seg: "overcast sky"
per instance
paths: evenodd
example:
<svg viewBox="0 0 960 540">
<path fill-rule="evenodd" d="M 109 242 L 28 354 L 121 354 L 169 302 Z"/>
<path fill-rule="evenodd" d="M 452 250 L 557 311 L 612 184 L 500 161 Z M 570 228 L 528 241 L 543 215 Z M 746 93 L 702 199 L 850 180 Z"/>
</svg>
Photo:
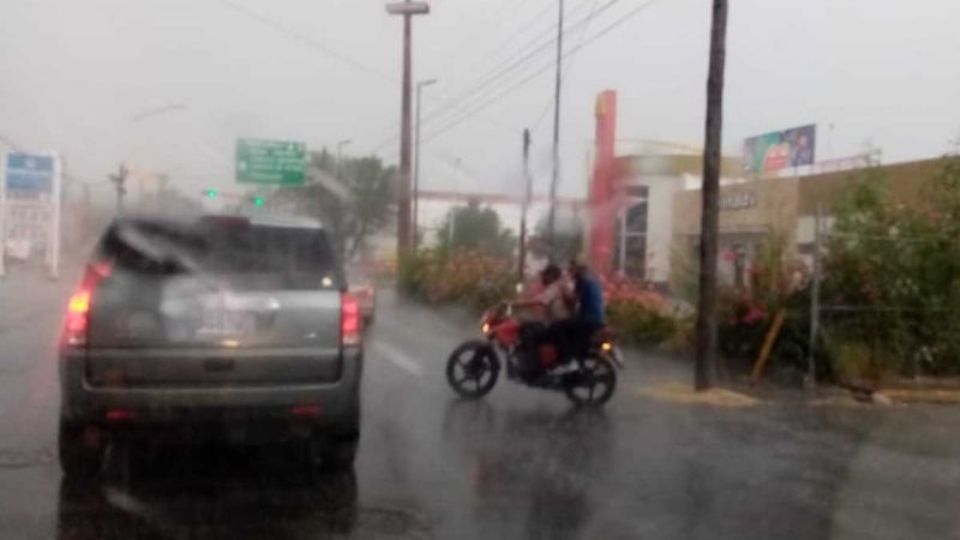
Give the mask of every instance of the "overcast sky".
<svg viewBox="0 0 960 540">
<path fill-rule="evenodd" d="M 26 148 L 60 150 L 74 176 L 99 182 L 123 160 L 145 170 L 166 171 L 183 190 L 232 185 L 234 140 L 242 136 L 302 140 L 314 149 L 351 138 L 348 154 L 375 152 L 395 163 L 399 114 L 401 21 L 384 13 L 383 2 L 371 0 L 0 0 L 0 136 Z M 743 137 L 806 123 L 819 123 L 819 157 L 861 153 L 868 139 L 883 149 L 885 162 L 932 157 L 948 151 L 960 134 L 960 3 L 955 0 L 731 0 L 724 136 L 725 151 L 738 156 Z M 557 0 L 433 0 L 431 14 L 415 20 L 415 79 L 439 78 L 437 85 L 426 89 L 422 181 L 425 188 L 519 192 L 521 130 L 534 127 L 534 170 L 539 190 L 547 189 L 553 69 L 516 86 L 552 60 L 550 45 L 499 78 L 490 77 L 549 38 Z M 649 0 L 566 0 L 569 25 L 566 44 L 582 48 L 566 60 L 562 112 L 562 192 L 577 194 L 584 191 L 586 156 L 593 134 L 593 96 L 607 88 L 620 92 L 619 137 L 701 144 L 710 0 L 656 0 L 602 37 L 593 38 Z M 173 104 L 187 107 L 135 121 L 142 112 Z M 490 101 L 490 105 L 447 130 L 443 128 Z"/>
</svg>

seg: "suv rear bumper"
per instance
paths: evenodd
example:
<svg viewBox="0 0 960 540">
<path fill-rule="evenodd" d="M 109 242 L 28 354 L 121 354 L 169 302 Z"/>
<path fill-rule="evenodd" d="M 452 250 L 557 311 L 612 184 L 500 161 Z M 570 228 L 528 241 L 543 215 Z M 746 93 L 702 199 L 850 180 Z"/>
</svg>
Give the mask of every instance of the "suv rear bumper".
<svg viewBox="0 0 960 540">
<path fill-rule="evenodd" d="M 320 432 L 343 437 L 357 436 L 359 429 L 359 395 L 363 360 L 362 349 L 349 347 L 343 353 L 343 367 L 339 381 L 329 383 L 231 386 L 195 388 L 187 387 L 157 387 L 109 388 L 91 386 L 85 376 L 84 360 L 90 352 L 78 349 L 65 351 L 61 356 L 61 417 L 66 422 L 98 426 L 113 433 L 157 439 L 169 435 L 194 439 L 218 438 L 252 440 L 269 440 Z"/>
</svg>

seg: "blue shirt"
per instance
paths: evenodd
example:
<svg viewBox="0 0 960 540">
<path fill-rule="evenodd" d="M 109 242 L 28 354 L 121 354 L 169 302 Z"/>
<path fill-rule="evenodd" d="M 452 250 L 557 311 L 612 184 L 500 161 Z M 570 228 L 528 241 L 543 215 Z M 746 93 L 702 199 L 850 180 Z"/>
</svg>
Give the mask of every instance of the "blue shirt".
<svg viewBox="0 0 960 540">
<path fill-rule="evenodd" d="M 576 280 L 575 289 L 579 303 L 579 309 L 578 318 L 583 322 L 600 325 L 605 324 L 605 313 L 603 296 L 601 286 L 594 276 L 581 276 Z"/>
</svg>

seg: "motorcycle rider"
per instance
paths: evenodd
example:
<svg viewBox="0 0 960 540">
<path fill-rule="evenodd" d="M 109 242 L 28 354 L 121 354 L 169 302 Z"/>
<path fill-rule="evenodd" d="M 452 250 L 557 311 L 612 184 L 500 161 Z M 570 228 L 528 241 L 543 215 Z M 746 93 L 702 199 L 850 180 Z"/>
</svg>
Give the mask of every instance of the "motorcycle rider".
<svg viewBox="0 0 960 540">
<path fill-rule="evenodd" d="M 522 327 L 523 341 L 529 347 L 522 356 L 526 361 L 523 364 L 524 371 L 531 376 L 539 374 L 542 370 L 537 352 L 539 346 L 553 339 L 553 325 L 570 317 L 569 299 L 572 292 L 563 277 L 563 273 L 559 266 L 553 263 L 548 263 L 539 273 L 541 289 L 539 293 L 531 299 L 513 303 L 514 308 L 538 308 L 538 317 L 534 320 L 525 322 Z"/>
<path fill-rule="evenodd" d="M 602 286 L 596 275 L 585 265 L 573 259 L 567 269 L 573 283 L 573 299 L 576 305 L 575 314 L 570 318 L 556 322 L 552 325 L 550 333 L 554 338 L 560 350 L 562 359 L 566 361 L 585 351 L 592 336 L 605 325 L 605 309 Z"/>
</svg>

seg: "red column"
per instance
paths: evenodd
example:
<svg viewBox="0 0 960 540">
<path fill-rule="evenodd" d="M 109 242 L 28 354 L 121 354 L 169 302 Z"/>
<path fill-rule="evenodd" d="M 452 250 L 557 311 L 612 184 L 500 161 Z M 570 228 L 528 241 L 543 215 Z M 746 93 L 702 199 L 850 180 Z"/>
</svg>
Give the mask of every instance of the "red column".
<svg viewBox="0 0 960 540">
<path fill-rule="evenodd" d="M 589 193 L 590 225 L 589 232 L 589 264 L 599 274 L 605 275 L 609 273 L 612 265 L 616 220 L 616 212 L 614 184 L 616 174 L 615 161 L 616 122 L 617 95 L 615 90 L 605 90 L 597 96 L 596 106 L 595 161 Z"/>
</svg>

